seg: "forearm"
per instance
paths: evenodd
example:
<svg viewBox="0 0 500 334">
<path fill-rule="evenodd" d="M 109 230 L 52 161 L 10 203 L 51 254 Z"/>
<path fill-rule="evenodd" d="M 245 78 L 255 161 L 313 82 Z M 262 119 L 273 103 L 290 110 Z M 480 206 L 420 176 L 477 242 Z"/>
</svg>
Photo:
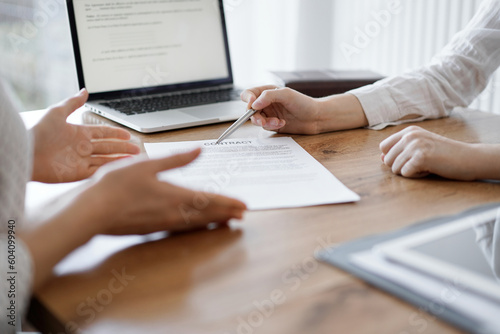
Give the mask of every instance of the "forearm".
<svg viewBox="0 0 500 334">
<path fill-rule="evenodd" d="M 368 122 L 361 104 L 355 96 L 351 94 L 340 94 L 318 99 L 319 110 L 318 115 L 318 125 L 319 133 L 357 128 L 368 126 Z"/>
<path fill-rule="evenodd" d="M 54 266 L 75 249 L 89 241 L 92 237 L 100 232 L 100 223 L 98 214 L 98 209 L 92 203 L 87 200 L 78 200 L 73 202 L 70 206 L 49 220 L 32 229 L 28 229 L 21 234 L 21 237 L 28 248 L 31 254 L 34 265 L 34 273 L 33 286 L 34 290 L 41 286 L 51 276 Z"/>
<path fill-rule="evenodd" d="M 474 172 L 474 177 L 476 180 L 485 179 L 491 179 L 500 180 L 500 144 L 470 144 L 471 150 L 474 155 L 467 159 L 472 166 L 471 167 Z"/>
</svg>

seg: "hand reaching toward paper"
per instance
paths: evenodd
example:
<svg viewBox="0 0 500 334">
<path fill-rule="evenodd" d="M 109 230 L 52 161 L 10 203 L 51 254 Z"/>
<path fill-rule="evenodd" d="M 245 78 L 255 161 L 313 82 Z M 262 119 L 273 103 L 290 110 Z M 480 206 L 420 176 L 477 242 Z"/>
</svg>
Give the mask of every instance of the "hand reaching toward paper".
<svg viewBox="0 0 500 334">
<path fill-rule="evenodd" d="M 200 154 L 200 148 L 186 153 L 159 159 L 141 161 L 106 173 L 100 178 L 94 186 L 88 189 L 84 197 L 90 196 L 89 201 L 100 197 L 103 201 L 97 200 L 96 207 L 102 209 L 104 215 L 108 217 L 101 233 L 108 234 L 144 234 L 166 230 L 171 231 L 197 229 L 211 222 L 220 223 L 226 223 L 233 218 L 241 219 L 246 207 L 244 203 L 224 196 L 189 189 L 177 186 L 167 182 L 159 181 L 157 177 L 158 173 L 184 166 L 194 161 Z M 100 202 L 106 205 L 98 204 Z"/>
</svg>

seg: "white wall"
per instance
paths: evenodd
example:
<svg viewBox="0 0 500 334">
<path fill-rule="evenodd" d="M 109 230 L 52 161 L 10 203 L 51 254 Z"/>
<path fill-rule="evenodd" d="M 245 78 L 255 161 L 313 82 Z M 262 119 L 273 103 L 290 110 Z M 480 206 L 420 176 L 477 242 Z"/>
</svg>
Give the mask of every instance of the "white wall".
<svg viewBox="0 0 500 334">
<path fill-rule="evenodd" d="M 482 0 L 334 0 L 333 19 L 335 23 L 333 36 L 332 67 L 339 68 L 364 68 L 371 69 L 386 75 L 395 75 L 424 65 L 450 40 L 453 35 L 464 27 L 474 14 Z M 470 106 L 482 110 L 500 113 L 500 106 L 496 97 L 500 93 L 496 84 L 496 74 L 489 86 L 481 96 Z"/>
<path fill-rule="evenodd" d="M 268 83 L 274 80 L 273 76 L 268 73 L 273 70 L 293 70 L 299 68 L 329 68 L 331 63 L 331 41 L 334 31 L 331 17 L 334 1 L 327 0 L 225 0 L 226 19 L 229 32 L 229 39 L 236 81 L 240 86 L 244 86 Z"/>
</svg>

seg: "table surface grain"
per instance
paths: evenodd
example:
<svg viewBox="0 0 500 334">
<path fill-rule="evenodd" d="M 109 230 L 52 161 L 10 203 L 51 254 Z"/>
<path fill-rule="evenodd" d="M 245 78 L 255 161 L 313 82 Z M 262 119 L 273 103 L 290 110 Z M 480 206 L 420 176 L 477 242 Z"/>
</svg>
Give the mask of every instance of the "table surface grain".
<svg viewBox="0 0 500 334">
<path fill-rule="evenodd" d="M 145 237 L 128 245 L 115 247 L 102 241 L 93 243 L 85 249 L 92 264 L 80 267 L 76 262 L 73 270 L 57 275 L 45 286 L 36 292 L 29 319 L 47 331 L 82 331 L 89 333 L 379 333 L 456 333 L 460 331 L 433 316 L 371 286 L 340 270 L 314 260 L 314 252 L 326 246 L 396 229 L 437 216 L 455 214 L 476 206 L 500 200 L 500 184 L 492 182 L 464 182 L 452 181 L 433 176 L 416 180 L 393 175 L 381 162 L 378 146 L 383 139 L 408 125 L 402 125 L 379 131 L 360 129 L 309 136 L 292 135 L 297 142 L 348 187 L 361 196 L 360 202 L 300 208 L 248 212 L 242 221 L 232 222 L 229 228 L 215 229 L 151 238 Z M 500 143 L 500 116 L 465 109 L 454 112 L 450 118 L 421 122 L 419 126 L 451 138 L 469 142 Z M 133 141 L 139 144 L 150 142 L 197 140 L 216 138 L 230 123 L 224 123 L 156 134 L 144 135 L 132 131 Z M 70 118 L 74 123 L 117 125 L 81 110 Z M 246 123 L 237 133 L 236 137 L 271 137 L 276 135 Z M 91 258 L 103 248 L 108 252 L 106 257 Z"/>
</svg>

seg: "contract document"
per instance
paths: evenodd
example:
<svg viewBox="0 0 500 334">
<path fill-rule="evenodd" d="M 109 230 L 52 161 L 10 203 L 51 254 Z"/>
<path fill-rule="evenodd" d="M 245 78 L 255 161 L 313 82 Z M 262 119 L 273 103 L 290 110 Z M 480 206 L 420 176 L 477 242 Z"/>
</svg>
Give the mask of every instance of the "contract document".
<svg viewBox="0 0 500 334">
<path fill-rule="evenodd" d="M 258 210 L 309 206 L 359 201 L 359 196 L 344 185 L 324 167 L 301 147 L 290 137 L 260 139 L 256 138 L 234 139 L 226 140 L 219 144 L 215 144 L 215 140 L 183 142 L 153 143 L 144 144 L 149 158 L 159 158 L 191 150 L 198 147 L 202 148 L 201 156 L 188 166 L 160 173 L 159 178 L 177 185 L 201 191 L 220 194 L 239 199 L 246 204 L 249 210 Z"/>
</svg>

